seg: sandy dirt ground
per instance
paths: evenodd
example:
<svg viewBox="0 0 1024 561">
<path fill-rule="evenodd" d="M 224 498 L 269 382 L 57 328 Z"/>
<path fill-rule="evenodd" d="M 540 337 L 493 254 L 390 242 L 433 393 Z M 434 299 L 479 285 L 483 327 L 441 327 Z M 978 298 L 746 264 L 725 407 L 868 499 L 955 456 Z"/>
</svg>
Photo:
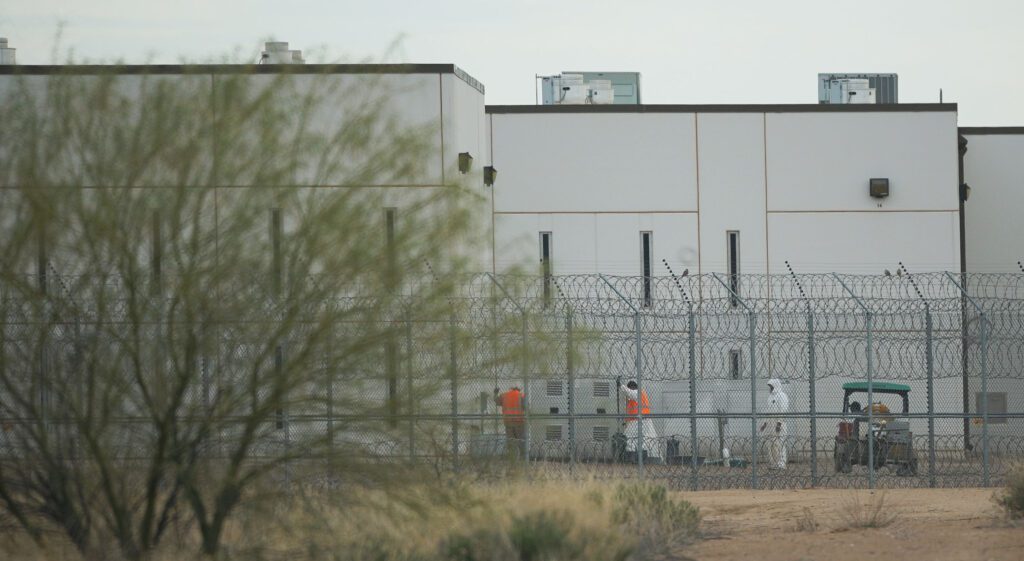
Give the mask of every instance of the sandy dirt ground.
<svg viewBox="0 0 1024 561">
<path fill-rule="evenodd" d="M 684 493 L 685 498 L 701 508 L 707 537 L 686 551 L 686 555 L 698 561 L 752 560 L 765 561 L 859 561 L 879 559 L 896 561 L 925 560 L 965 560 L 1024 561 L 1024 524 L 1011 524 L 992 503 L 993 489 L 898 489 L 876 492 L 825 489 L 781 491 L 715 491 Z M 864 512 L 878 501 L 883 492 L 885 511 L 896 518 L 892 523 L 882 528 L 854 528 L 849 514 L 859 502 Z M 815 531 L 797 529 L 801 522 L 812 519 L 819 525 Z"/>
</svg>

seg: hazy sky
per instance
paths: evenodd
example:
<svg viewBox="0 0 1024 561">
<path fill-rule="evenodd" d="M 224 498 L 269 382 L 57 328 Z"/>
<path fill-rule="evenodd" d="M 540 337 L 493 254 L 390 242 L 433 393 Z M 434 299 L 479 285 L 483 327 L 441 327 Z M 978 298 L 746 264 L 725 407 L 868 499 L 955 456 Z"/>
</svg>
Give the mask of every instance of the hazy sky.
<svg viewBox="0 0 1024 561">
<path fill-rule="evenodd" d="M 21 65 L 53 63 L 58 23 L 64 22 L 59 52 L 73 51 L 76 59 L 169 63 L 216 58 L 235 53 L 247 60 L 264 39 L 288 40 L 294 49 L 320 50 L 327 61 L 385 57 L 386 62 L 455 63 L 485 84 L 488 104 L 534 104 L 534 74 L 556 74 L 563 70 L 624 70 L 641 72 L 644 103 L 815 103 L 817 72 L 898 72 L 901 102 L 935 102 L 942 87 L 945 100 L 958 102 L 960 125 L 1024 125 L 1024 2 L 1009 0 L 764 1 L 546 0 L 458 0 L 412 1 L 288 0 L 233 2 L 218 0 L 0 0 L 0 36 L 8 37 Z M 389 52 L 389 47 L 401 37 L 400 45 Z"/>
</svg>

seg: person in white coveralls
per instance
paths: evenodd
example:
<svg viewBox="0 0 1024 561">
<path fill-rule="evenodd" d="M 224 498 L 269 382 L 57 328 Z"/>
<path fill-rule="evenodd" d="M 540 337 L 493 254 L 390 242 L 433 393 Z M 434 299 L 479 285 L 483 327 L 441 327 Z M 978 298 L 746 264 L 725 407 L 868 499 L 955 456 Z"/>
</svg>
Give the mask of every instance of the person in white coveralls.
<svg viewBox="0 0 1024 561">
<path fill-rule="evenodd" d="M 762 422 L 759 432 L 768 454 L 768 468 L 773 469 L 785 469 L 787 461 L 786 439 L 787 433 L 787 424 L 785 418 L 771 417 Z M 788 413 L 789 401 L 787 394 L 781 390 L 781 380 L 773 378 L 768 381 L 768 386 L 770 391 L 767 404 L 764 412 L 768 414 L 783 414 Z"/>
</svg>

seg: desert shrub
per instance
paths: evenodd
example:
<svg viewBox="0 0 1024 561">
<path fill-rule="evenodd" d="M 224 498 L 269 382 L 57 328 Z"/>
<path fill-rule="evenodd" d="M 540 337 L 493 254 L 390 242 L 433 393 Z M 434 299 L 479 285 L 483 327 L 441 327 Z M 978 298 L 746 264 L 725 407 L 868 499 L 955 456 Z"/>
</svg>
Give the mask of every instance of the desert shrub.
<svg viewBox="0 0 1024 561">
<path fill-rule="evenodd" d="M 802 514 L 796 521 L 794 530 L 798 532 L 807 532 L 812 533 L 817 531 L 820 526 L 812 510 L 807 507 L 803 507 Z"/>
<path fill-rule="evenodd" d="M 555 561 L 584 559 L 584 545 L 575 539 L 578 534 L 574 517 L 569 512 L 541 510 L 514 516 L 506 528 L 484 528 L 467 535 L 455 534 L 442 543 L 442 558 L 451 561 Z"/>
<path fill-rule="evenodd" d="M 1006 486 L 1001 493 L 997 494 L 994 499 L 997 504 L 1004 509 L 1007 516 L 1013 519 L 1024 519 L 1024 465 L 1019 465 L 1010 471 L 1007 477 Z"/>
<path fill-rule="evenodd" d="M 890 505 L 886 505 L 886 492 L 872 493 L 865 498 L 861 495 L 856 493 L 852 494 L 843 502 L 840 517 L 846 527 L 858 529 L 869 528 L 881 528 L 889 526 L 898 519 L 898 512 Z"/>
<path fill-rule="evenodd" d="M 577 559 L 582 548 L 569 539 L 573 524 L 572 516 L 564 512 L 554 512 L 540 511 L 515 517 L 512 521 L 509 531 L 509 538 L 521 561 L 539 561 L 545 559 Z"/>
<path fill-rule="evenodd" d="M 636 559 L 648 559 L 668 554 L 693 541 L 699 536 L 700 522 L 699 509 L 685 500 L 672 498 L 664 486 L 648 483 L 625 483 L 618 486 L 612 498 L 611 513 L 612 520 L 621 527 L 622 531 L 637 537 Z"/>
<path fill-rule="evenodd" d="M 591 503 L 596 507 L 603 508 L 605 503 L 605 498 L 604 493 L 597 489 L 593 489 L 586 492 L 584 496 L 587 501 Z"/>
</svg>

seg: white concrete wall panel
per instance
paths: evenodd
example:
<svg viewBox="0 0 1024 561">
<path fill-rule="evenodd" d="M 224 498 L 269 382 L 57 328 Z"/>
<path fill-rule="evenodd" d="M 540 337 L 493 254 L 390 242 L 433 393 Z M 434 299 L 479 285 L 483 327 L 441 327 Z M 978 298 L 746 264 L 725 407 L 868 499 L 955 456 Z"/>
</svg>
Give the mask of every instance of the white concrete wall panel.
<svg viewBox="0 0 1024 561">
<path fill-rule="evenodd" d="M 58 75 L 0 75 L 0 122 L 5 124 L 4 132 L 21 138 L 23 147 L 35 143 L 37 152 L 46 154 L 45 166 L 37 166 L 41 174 L 34 178 L 37 184 L 89 187 L 123 186 L 162 187 L 205 184 L 209 179 L 212 156 L 212 138 L 207 127 L 212 117 L 211 76 L 205 75 Z M 17 186 L 23 167 L 14 164 L 13 155 L 0 153 L 0 186 Z M 144 106 L 137 104 L 124 109 L 121 100 L 155 99 L 158 91 L 176 96 L 176 104 L 166 102 Z M 34 112 L 39 119 L 31 130 L 14 131 L 4 112 L 17 112 L 21 123 Z M 149 126 L 137 127 L 138 136 L 129 140 L 109 133 L 110 129 L 131 130 L 133 123 L 149 122 Z M 198 145 L 199 154 L 193 158 L 181 159 L 177 151 L 194 148 L 185 144 Z M 158 118 L 172 135 L 159 135 Z M 155 147 L 164 148 L 156 158 L 151 155 Z M 86 119 L 90 110 L 99 119 Z M 110 116 L 117 116 L 122 122 L 110 122 Z M 55 106 L 61 107 L 57 115 L 51 111 Z M 99 92 L 105 92 L 106 99 L 100 99 Z M 74 126 L 66 127 L 70 119 Z M 172 143 L 176 149 L 167 150 Z"/>
<path fill-rule="evenodd" d="M 696 195 L 693 114 L 591 113 L 565 113 L 561 114 L 493 114 L 494 164 L 499 171 L 499 179 L 495 189 L 496 211 L 535 212 L 631 212 L 659 210 L 696 210 Z"/>
<path fill-rule="evenodd" d="M 552 233 L 552 266 L 554 274 L 588 274 L 598 269 L 599 265 L 596 235 L 599 225 L 599 217 L 592 214 L 545 215 L 537 225 Z M 535 262 L 539 263 L 539 228 L 533 237 L 535 249 Z"/>
<path fill-rule="evenodd" d="M 796 272 L 807 273 L 834 272 L 861 274 L 881 274 L 886 268 L 894 272 L 900 260 L 912 271 L 959 271 L 959 231 L 958 218 L 956 212 L 836 212 L 832 213 L 769 213 L 769 257 L 774 273 L 786 273 L 784 261 L 789 260 Z"/>
<path fill-rule="evenodd" d="M 764 115 L 760 113 L 732 114 L 701 114 L 697 115 L 698 129 L 701 248 L 700 246 L 701 272 L 725 273 L 727 269 L 727 230 L 740 230 L 740 274 L 762 274 L 766 271 L 765 210 Z"/>
<path fill-rule="evenodd" d="M 552 264 L 554 274 L 587 274 L 596 272 L 615 275 L 641 275 L 640 231 L 650 231 L 653 235 L 653 270 L 656 275 L 666 275 L 667 271 L 660 260 L 666 259 L 678 274 L 686 267 L 696 272 L 696 215 L 679 213 L 652 214 L 630 213 L 612 214 L 574 213 L 532 214 L 498 214 L 495 218 L 495 243 L 498 271 L 505 271 L 515 267 L 525 267 L 528 272 L 534 272 L 540 257 L 539 233 L 543 231 L 552 232 Z"/>
<path fill-rule="evenodd" d="M 464 179 L 474 189 L 482 188 L 482 170 L 490 160 L 484 101 L 484 95 L 461 79 L 451 74 L 444 74 L 440 76 L 442 92 L 442 110 L 444 117 L 444 157 L 446 174 L 457 172 L 458 154 L 462 152 L 469 152 L 473 158 L 472 168 L 468 173 L 450 179 Z"/>
<path fill-rule="evenodd" d="M 316 105 L 311 108 L 305 123 L 309 131 L 332 136 L 344 131 L 344 127 L 358 114 L 374 125 L 374 141 L 368 150 L 350 149 L 327 160 L 331 165 L 328 174 L 317 174 L 316 165 L 299 171 L 294 181 L 297 185 L 329 185 L 340 186 L 395 185 L 401 186 L 438 185 L 442 183 L 441 134 L 441 99 L 440 74 L 424 74 L 376 75 L 372 74 L 297 74 L 283 77 L 263 74 L 246 77 L 254 92 L 267 87 L 283 88 L 297 96 L 295 111 L 299 113 L 304 95 L 315 91 Z M 399 165 L 381 166 L 376 159 L 393 147 L 399 135 L 411 135 L 414 141 L 426 143 L 426 153 L 415 153 L 416 158 L 411 171 Z M 216 75 L 215 88 L 233 77 Z M 246 185 L 254 182 L 242 176 L 239 184 Z M 399 160 L 404 154 L 389 156 Z"/>
<path fill-rule="evenodd" d="M 530 224 L 521 219 L 495 220 L 495 240 L 528 234 L 530 261 L 536 259 L 536 233 L 545 228 L 555 233 L 556 271 L 586 272 L 587 263 L 594 262 L 590 272 L 637 275 L 640 268 L 639 231 L 655 230 L 655 270 L 663 275 L 662 257 L 683 269 L 698 264 L 701 272 L 727 271 L 726 231 L 740 230 L 741 273 L 786 272 L 784 260 L 790 260 L 799 272 L 879 272 L 901 260 L 914 270 L 957 270 L 959 266 L 957 211 L 956 114 L 951 112 L 898 112 L 870 113 L 809 112 L 805 113 L 620 113 L 492 114 L 493 153 L 500 176 L 495 191 L 495 216 L 536 216 L 594 212 L 592 222 L 580 221 L 579 227 L 594 231 L 592 239 L 560 229 L 560 221 Z M 889 177 L 893 194 L 880 202 L 866 193 L 870 177 Z M 696 211 L 699 180 L 699 244 L 695 229 Z M 513 262 L 514 256 L 501 257 L 501 243 L 497 243 L 498 260 Z M 564 138 L 586 138 L 586 143 L 566 142 Z"/>
<path fill-rule="evenodd" d="M 1021 211 L 1024 207 L 1024 134 L 975 134 L 966 136 L 968 143 L 964 165 L 965 181 L 972 189 L 969 200 L 965 203 L 966 255 L 968 270 L 974 272 L 1019 272 L 1017 262 L 1024 259 L 1024 222 L 1021 218 Z"/>
<path fill-rule="evenodd" d="M 335 154 L 326 154 L 331 169 L 326 175 L 315 173 L 314 166 L 299 170 L 296 176 L 278 182 L 301 185 L 341 185 L 362 184 L 437 185 L 441 183 L 441 107 L 439 74 L 380 75 L 376 74 L 213 75 L 189 74 L 185 75 L 60 76 L 0 76 L 0 99 L 4 99 L 8 110 L 17 110 L 10 104 L 19 91 L 26 91 L 38 100 L 43 100 L 57 79 L 81 84 L 77 91 L 87 91 L 102 80 L 114 80 L 114 94 L 136 99 L 164 83 L 172 83 L 189 102 L 187 109 L 165 106 L 157 109 L 168 112 L 169 121 L 180 121 L 184 118 L 212 122 L 219 104 L 244 102 L 243 94 L 254 98 L 263 88 L 274 87 L 287 94 L 282 96 L 295 103 L 294 114 L 309 131 L 335 135 L 356 112 L 372 107 L 378 139 L 392 138 L 391 131 L 415 134 L 428 145 L 426 157 L 419 158 L 416 173 L 407 173 L 403 167 L 384 168 L 367 175 L 367 163 L 374 151 L 360 154 L 350 149 L 342 160 Z M 93 177 L 82 161 L 96 162 L 96 154 L 120 159 L 122 166 L 130 161 L 121 150 L 95 145 L 97 134 L 82 150 L 65 152 L 54 159 L 52 174 L 81 186 L 105 186 L 111 179 Z M 259 153 L 238 143 L 246 139 L 254 145 L 261 140 L 256 121 L 249 123 L 253 131 L 231 139 L 233 149 L 241 149 L 236 168 L 231 168 L 225 160 L 218 163 L 222 183 L 243 186 L 257 183 L 257 168 L 244 158 Z M 134 184 L 142 186 L 178 186 L 183 182 L 181 171 L 173 168 L 177 161 L 150 163 L 144 174 L 135 174 Z M 210 135 L 203 126 L 195 126 L 202 148 L 200 165 L 183 181 L 201 183 L 208 181 L 208 161 L 214 152 Z M 225 93 L 224 85 L 238 79 L 244 80 L 246 86 L 243 92 Z M 152 118 L 154 109 L 133 108 L 128 119 Z M 315 92 L 319 102 L 303 115 L 303 102 L 308 92 Z M 478 127 L 483 113 L 482 99 L 468 109 L 476 112 L 473 125 Z M 9 173 L 0 171 L 0 183 L 10 186 L 15 180 Z M 281 135 L 293 134 L 297 122 L 281 129 Z M 303 154 L 307 158 L 316 154 L 316 147 L 308 146 Z M 388 143 L 376 144 L 377 155 L 387 148 Z"/>
<path fill-rule="evenodd" d="M 958 203 L 957 134 L 956 112 L 905 112 L 853 113 L 809 112 L 766 115 L 768 206 L 769 211 L 866 210 L 956 210 Z M 891 194 L 887 199 L 873 199 L 868 194 L 868 181 L 874 177 L 889 177 Z"/>
<path fill-rule="evenodd" d="M 598 272 L 606 274 L 636 276 L 640 274 L 641 241 L 639 232 L 641 231 L 641 216 L 636 214 L 603 214 L 596 217 L 595 224 L 594 241 L 597 255 Z M 655 245 L 658 237 L 655 233 Z"/>
<path fill-rule="evenodd" d="M 539 273 L 540 252 L 539 247 L 539 231 L 552 231 L 552 215 L 519 214 L 517 215 L 494 215 L 495 228 L 494 233 L 495 263 L 496 271 L 502 273 L 517 270 L 529 274 Z M 560 257 L 560 240 L 556 234 L 553 265 L 556 273 L 560 273 L 562 265 Z M 583 225 L 583 231 L 577 230 L 576 233 L 588 237 L 592 231 L 592 225 Z M 589 258 L 585 255 L 581 255 L 580 260 L 593 264 L 592 250 Z M 580 247 L 588 247 L 588 244 L 580 244 Z"/>
<path fill-rule="evenodd" d="M 683 270 L 688 269 L 695 275 L 698 269 L 698 221 L 696 213 L 660 213 L 643 216 L 647 224 L 641 223 L 642 229 L 650 230 L 654 233 L 653 248 L 653 271 L 656 276 L 663 276 L 668 274 L 661 260 L 666 259 L 677 275 L 681 274 Z M 639 256 L 639 237 L 637 241 Z M 640 274 L 638 267 L 636 274 Z"/>
<path fill-rule="evenodd" d="M 490 164 L 489 139 L 484 103 L 484 94 L 453 74 L 441 74 L 440 78 L 441 98 L 444 175 L 446 184 L 457 184 L 467 189 L 471 196 L 465 199 L 466 204 L 471 205 L 471 215 L 474 220 L 469 237 L 462 241 L 470 260 L 467 267 L 475 271 L 491 271 L 493 266 L 493 246 L 490 232 L 493 189 L 483 185 L 483 167 Z M 473 159 L 469 171 L 465 173 L 458 172 L 458 154 L 468 152 Z"/>
</svg>

